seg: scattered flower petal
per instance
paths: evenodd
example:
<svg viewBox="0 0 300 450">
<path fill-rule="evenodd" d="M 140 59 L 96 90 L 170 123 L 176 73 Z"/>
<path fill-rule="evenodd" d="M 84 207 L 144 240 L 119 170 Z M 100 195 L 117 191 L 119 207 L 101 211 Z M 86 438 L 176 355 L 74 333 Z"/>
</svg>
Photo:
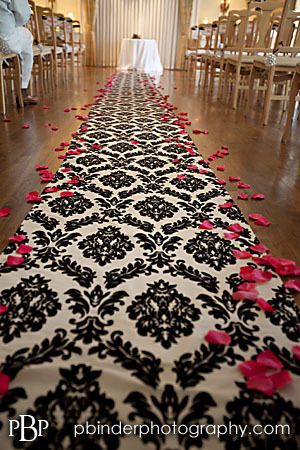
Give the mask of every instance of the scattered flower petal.
<svg viewBox="0 0 300 450">
<path fill-rule="evenodd" d="M 246 251 L 242 251 L 234 249 L 233 248 L 232 252 L 237 259 L 244 259 L 251 258 L 252 254 Z"/>
<path fill-rule="evenodd" d="M 263 194 L 254 194 L 250 197 L 254 200 L 261 200 L 265 199 L 265 195 Z"/>
<path fill-rule="evenodd" d="M 203 224 L 200 224 L 198 228 L 201 229 L 210 230 L 214 228 L 214 224 L 209 221 L 210 220 L 205 220 L 201 223 Z"/>
<path fill-rule="evenodd" d="M 261 392 L 265 394 L 266 395 L 273 395 L 274 391 L 274 386 L 272 381 L 270 377 L 266 375 L 262 374 L 258 374 L 251 377 L 247 379 L 247 389 L 252 390 L 256 390 Z"/>
<path fill-rule="evenodd" d="M 292 347 L 292 351 L 294 358 L 300 361 L 300 345 L 295 345 Z"/>
<path fill-rule="evenodd" d="M 6 264 L 9 266 L 18 266 L 22 264 L 25 260 L 24 258 L 16 256 L 11 256 L 11 255 L 7 257 Z"/>
<path fill-rule="evenodd" d="M 254 268 L 249 266 L 245 266 L 240 269 L 240 275 L 243 279 L 247 281 L 261 283 L 265 283 L 271 280 L 272 278 L 272 273 L 267 271 L 262 271 L 264 270 Z"/>
<path fill-rule="evenodd" d="M 19 243 L 23 242 L 26 238 L 26 236 L 24 235 L 16 235 L 14 236 L 8 238 L 8 239 L 10 242 Z"/>
<path fill-rule="evenodd" d="M 4 373 L 2 372 L 0 372 L 0 397 L 2 397 L 6 395 L 9 389 L 10 379 L 10 377 Z"/>
<path fill-rule="evenodd" d="M 248 195 L 246 194 L 238 194 L 237 198 L 243 200 L 248 200 Z"/>
<path fill-rule="evenodd" d="M 10 214 L 11 210 L 11 208 L 7 208 L 9 207 L 5 208 L 2 208 L 0 211 L 0 218 L 6 217 Z"/>
<path fill-rule="evenodd" d="M 20 254 L 26 254 L 32 252 L 33 248 L 29 245 L 23 244 L 21 244 L 17 250 L 17 253 Z"/>
<path fill-rule="evenodd" d="M 250 247 L 250 251 L 251 250 L 257 253 L 263 253 L 268 252 L 268 249 L 264 244 L 260 243 L 255 245 L 254 245 Z"/>
<path fill-rule="evenodd" d="M 74 196 L 74 193 L 70 191 L 63 191 L 61 192 L 60 193 L 60 197 L 69 197 Z"/>
<path fill-rule="evenodd" d="M 284 283 L 284 286 L 288 289 L 290 289 L 296 292 L 300 292 L 300 282 L 299 280 L 291 279 Z"/>
<path fill-rule="evenodd" d="M 257 356 L 256 361 L 260 364 L 268 368 L 277 369 L 281 369 L 283 368 L 283 364 L 271 350 L 267 350 L 262 352 Z"/>
<path fill-rule="evenodd" d="M 266 301 L 262 298 L 258 298 L 256 301 L 256 303 L 263 311 L 272 313 L 273 311 L 274 313 L 274 309 L 271 304 Z"/>
<path fill-rule="evenodd" d="M 3 314 L 9 310 L 9 308 L 5 305 L 0 305 L 0 315 Z"/>
<path fill-rule="evenodd" d="M 224 331 L 214 330 L 210 330 L 206 335 L 204 338 L 207 342 L 211 344 L 224 345 L 228 345 L 231 343 L 231 339 L 230 335 L 226 332 Z"/>
<path fill-rule="evenodd" d="M 240 223 L 236 223 L 234 224 L 233 224 L 227 227 L 228 230 L 231 231 L 235 232 L 236 233 L 240 233 L 244 231 L 246 229 L 239 224 Z"/>
<path fill-rule="evenodd" d="M 234 205 L 233 203 L 229 201 L 230 202 L 227 202 L 218 206 L 220 207 L 218 208 L 223 209 L 229 209 L 233 207 Z"/>
</svg>

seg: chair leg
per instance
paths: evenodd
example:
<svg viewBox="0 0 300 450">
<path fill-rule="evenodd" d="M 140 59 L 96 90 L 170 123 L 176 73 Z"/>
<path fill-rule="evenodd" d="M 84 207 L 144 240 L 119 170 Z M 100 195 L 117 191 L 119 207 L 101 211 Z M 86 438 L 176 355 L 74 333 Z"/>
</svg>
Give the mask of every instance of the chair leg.
<svg viewBox="0 0 300 450">
<path fill-rule="evenodd" d="M 282 139 L 282 142 L 286 143 L 289 138 L 291 131 L 293 116 L 295 108 L 296 101 L 296 97 L 300 88 L 300 74 L 295 74 L 292 84 L 290 92 L 289 106 L 287 116 L 286 123 Z"/>
<path fill-rule="evenodd" d="M 268 76 L 267 83 L 267 89 L 264 102 L 263 122 L 263 126 L 268 124 L 270 108 L 271 104 L 271 99 L 273 88 L 273 83 L 275 72 L 275 66 L 271 66 Z"/>
<path fill-rule="evenodd" d="M 220 63 L 220 69 L 218 87 L 218 92 L 217 97 L 218 99 L 222 99 L 223 94 L 223 90 L 224 72 L 224 62 L 223 58 L 221 58 Z"/>
<path fill-rule="evenodd" d="M 5 96 L 4 77 L 3 62 L 1 59 L 0 64 L 0 113 L 4 115 L 6 114 L 6 105 Z"/>
<path fill-rule="evenodd" d="M 14 84 L 16 91 L 16 95 L 18 99 L 19 105 L 22 109 L 24 107 L 23 98 L 21 90 L 21 67 L 20 60 L 18 56 L 17 55 L 14 59 Z"/>
<path fill-rule="evenodd" d="M 228 96 L 229 86 L 230 66 L 228 63 L 226 63 L 224 75 L 224 91 L 222 97 L 222 101 L 225 102 L 226 102 L 227 96 Z"/>
<path fill-rule="evenodd" d="M 234 110 L 237 109 L 238 96 L 240 88 L 241 72 L 241 68 L 239 65 L 235 67 L 236 72 L 235 76 L 235 80 L 233 98 L 233 108 Z"/>
<path fill-rule="evenodd" d="M 255 66 L 253 66 L 250 73 L 249 82 L 249 86 L 247 98 L 247 104 L 245 110 L 245 116 L 247 116 L 249 112 L 252 107 L 253 103 L 254 86 L 255 80 L 256 70 Z"/>
<path fill-rule="evenodd" d="M 216 74 L 215 69 L 215 63 L 212 58 L 212 60 L 210 62 L 210 68 L 211 66 L 210 74 L 210 78 L 209 91 L 212 95 L 213 93 L 214 88 L 215 74 Z"/>
</svg>

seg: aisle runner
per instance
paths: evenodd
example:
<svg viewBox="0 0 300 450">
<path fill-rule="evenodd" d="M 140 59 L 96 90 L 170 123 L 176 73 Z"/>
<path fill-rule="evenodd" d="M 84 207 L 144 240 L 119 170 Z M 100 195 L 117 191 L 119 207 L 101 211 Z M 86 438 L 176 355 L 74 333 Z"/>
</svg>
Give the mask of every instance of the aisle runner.
<svg viewBox="0 0 300 450">
<path fill-rule="evenodd" d="M 41 204 L 34 205 L 18 233 L 26 236 L 25 244 L 33 247 L 22 265 L 15 267 L 5 264 L 8 255 L 17 256 L 18 243 L 11 243 L 1 261 L 1 305 L 9 307 L 0 317 L 2 372 L 11 378 L 10 389 L 0 402 L 1 420 L 1 450 L 13 448 L 48 449 L 173 449 L 205 448 L 213 450 L 222 449 L 297 448 L 295 434 L 272 435 L 267 438 L 247 431 L 214 436 L 214 427 L 198 430 L 200 434 L 195 440 L 196 430 L 191 425 L 249 424 L 282 424 L 299 425 L 299 383 L 300 365 L 291 351 L 299 336 L 297 308 L 277 276 L 257 286 L 260 296 L 271 304 L 275 312 L 265 312 L 253 301 L 232 299 L 242 281 L 239 268 L 252 264 L 251 259 L 237 260 L 231 249 L 246 250 L 258 242 L 237 206 L 230 206 L 230 198 L 215 176 L 196 155 L 196 149 L 186 134 L 167 117 L 161 105 L 166 101 L 142 77 L 121 74 L 110 82 L 70 147 L 71 151 L 51 186 L 61 189 L 43 193 Z M 246 388 L 247 381 L 238 364 L 246 360 L 260 358 L 271 357 L 270 365 L 282 374 L 270 395 Z M 141 440 L 127 431 L 128 436 L 87 434 L 85 429 L 77 428 L 78 436 L 74 438 L 74 424 L 120 424 L 166 425 L 162 433 L 145 434 Z M 46 435 L 32 442 L 20 442 L 22 428 L 15 433 L 15 438 L 8 438 L 8 419 L 25 413 L 50 422 Z M 210 330 L 222 330 L 231 337 L 231 345 L 215 345 L 204 338 Z M 227 238 L 228 226 L 238 223 L 244 228 L 235 241 Z M 282 366 L 291 374 L 292 382 L 281 389 L 286 373 L 281 373 Z M 214 224 L 212 231 L 197 228 L 206 219 Z M 256 381 L 263 390 L 260 372 L 254 372 L 254 362 L 247 370 L 256 374 Z M 34 437 L 27 428 L 25 436 L 28 440 Z M 182 428 L 173 436 L 174 424 Z M 265 350 L 272 350 L 279 360 L 273 357 Z"/>
</svg>

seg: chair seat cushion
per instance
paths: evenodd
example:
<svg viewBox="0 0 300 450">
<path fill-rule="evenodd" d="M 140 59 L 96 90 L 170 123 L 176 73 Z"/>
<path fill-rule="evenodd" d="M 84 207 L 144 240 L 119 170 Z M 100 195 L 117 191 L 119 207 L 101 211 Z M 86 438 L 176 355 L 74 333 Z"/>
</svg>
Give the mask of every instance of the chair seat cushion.
<svg viewBox="0 0 300 450">
<path fill-rule="evenodd" d="M 281 67 L 296 68 L 297 64 L 299 64 L 300 62 L 300 57 L 282 56 L 278 56 L 276 59 L 275 66 L 277 67 Z M 256 56 L 253 62 L 255 63 L 253 64 L 258 63 L 266 65 L 266 57 L 264 56 Z"/>
</svg>

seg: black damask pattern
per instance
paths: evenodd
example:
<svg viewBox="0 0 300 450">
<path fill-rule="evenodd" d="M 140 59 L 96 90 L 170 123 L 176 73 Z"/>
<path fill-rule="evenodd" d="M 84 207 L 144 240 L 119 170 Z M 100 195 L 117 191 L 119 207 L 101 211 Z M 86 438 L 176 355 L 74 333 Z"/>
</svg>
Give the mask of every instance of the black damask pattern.
<svg viewBox="0 0 300 450">
<path fill-rule="evenodd" d="M 191 303 L 191 300 L 180 293 L 174 288 L 176 286 L 162 280 L 152 284 L 146 292 L 137 297 L 127 309 L 130 319 L 135 320 L 138 333 L 142 336 L 149 336 L 155 338 L 155 342 L 159 342 L 166 349 L 177 343 L 177 339 L 183 336 L 190 336 L 193 332 L 193 322 L 197 321 L 200 317 L 200 310 Z"/>
</svg>

